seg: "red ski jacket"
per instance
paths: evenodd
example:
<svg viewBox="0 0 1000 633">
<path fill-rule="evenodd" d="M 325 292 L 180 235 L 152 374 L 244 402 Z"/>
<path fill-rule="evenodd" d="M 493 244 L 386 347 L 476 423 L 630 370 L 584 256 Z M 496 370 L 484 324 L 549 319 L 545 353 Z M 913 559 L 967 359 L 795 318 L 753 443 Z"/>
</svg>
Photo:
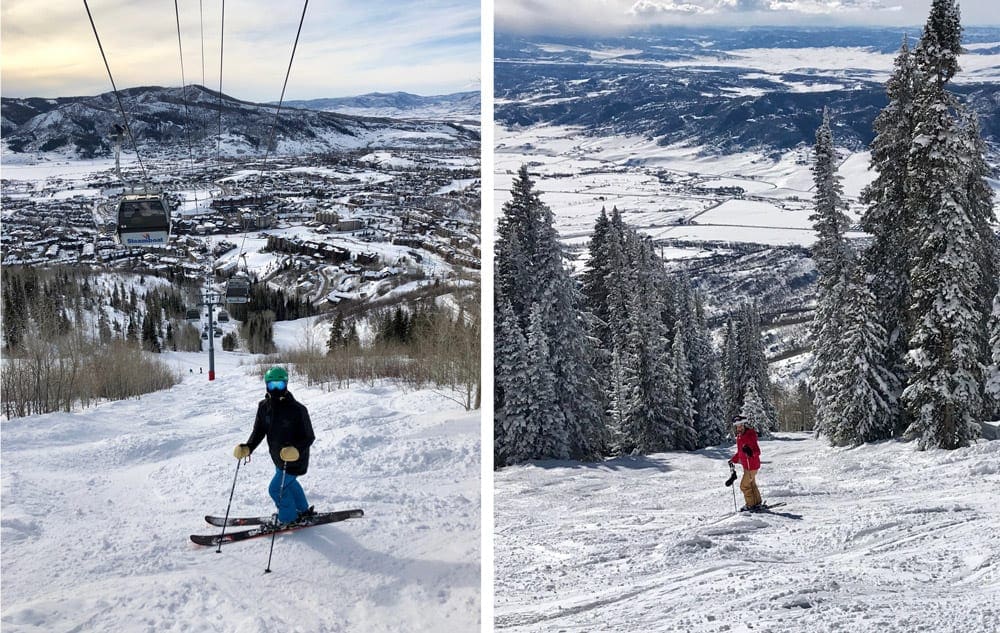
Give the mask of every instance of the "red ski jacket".
<svg viewBox="0 0 1000 633">
<path fill-rule="evenodd" d="M 729 461 L 732 463 L 740 463 L 744 469 L 754 471 L 759 470 L 761 465 L 760 458 L 760 451 L 758 443 L 756 431 L 748 427 L 741 434 L 737 436 L 736 453 Z M 743 450 L 745 446 L 750 448 L 752 455 L 748 457 Z"/>
</svg>

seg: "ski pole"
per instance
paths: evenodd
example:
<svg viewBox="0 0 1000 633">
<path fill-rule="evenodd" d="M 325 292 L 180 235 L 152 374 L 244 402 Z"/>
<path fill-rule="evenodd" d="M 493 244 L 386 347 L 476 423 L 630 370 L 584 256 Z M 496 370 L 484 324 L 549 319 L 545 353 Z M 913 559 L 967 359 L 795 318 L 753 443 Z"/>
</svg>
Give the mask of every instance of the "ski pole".
<svg viewBox="0 0 1000 633">
<path fill-rule="evenodd" d="M 279 490 L 279 495 L 277 504 L 280 512 L 280 505 L 283 495 L 283 491 L 285 483 L 286 470 L 287 466 L 287 461 L 283 461 L 281 484 Z M 264 573 L 271 573 L 270 565 L 272 558 L 275 539 L 277 532 L 276 528 L 272 533 L 272 537 L 267 565 Z"/>
<path fill-rule="evenodd" d="M 220 534 L 218 548 L 216 553 L 221 553 L 221 548 L 222 540 L 224 536 L 232 501 L 234 494 L 236 482 L 240 466 L 243 460 L 241 459 L 237 461 L 236 473 L 235 474 L 230 496 L 226 511 L 225 518 L 223 522 L 222 530 Z"/>
<path fill-rule="evenodd" d="M 733 494 L 734 502 L 734 512 L 738 513 L 737 501 L 735 491 L 735 486 L 731 486 Z M 734 479 L 736 474 L 734 465 L 730 461 L 730 467 L 732 475 Z"/>
</svg>

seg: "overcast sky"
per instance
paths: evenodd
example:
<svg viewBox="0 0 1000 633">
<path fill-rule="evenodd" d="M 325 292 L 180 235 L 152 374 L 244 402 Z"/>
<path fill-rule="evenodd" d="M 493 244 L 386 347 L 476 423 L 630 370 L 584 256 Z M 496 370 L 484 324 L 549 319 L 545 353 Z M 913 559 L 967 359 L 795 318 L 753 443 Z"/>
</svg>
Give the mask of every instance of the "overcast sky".
<svg viewBox="0 0 1000 633">
<path fill-rule="evenodd" d="M 495 0 L 495 29 L 502 32 L 561 34 L 565 33 L 612 34 L 624 32 L 632 28 L 659 25 L 705 26 L 798 25 L 865 25 L 872 26 L 895 25 L 924 25 L 932 0 Z M 1000 25 L 1000 0 L 959 0 L 963 25 Z"/>
<path fill-rule="evenodd" d="M 427 95 L 480 89 L 480 0 L 320 0 L 309 3 L 285 98 L 294 99 L 349 96 L 371 92 L 403 91 Z M 94 95 L 112 89 L 82 0 L 2 0 L 2 40 L 0 44 L 3 97 Z M 226 7 L 221 89 L 232 96 L 251 101 L 278 101 L 304 1 L 230 0 Z M 181 68 L 174 3 L 170 0 L 89 0 L 90 8 L 118 88 L 146 85 L 181 86 Z M 222 0 L 178 0 L 185 80 L 217 89 L 219 85 L 220 28 Z M 204 80 L 202 72 L 202 22 L 204 31 Z"/>
</svg>

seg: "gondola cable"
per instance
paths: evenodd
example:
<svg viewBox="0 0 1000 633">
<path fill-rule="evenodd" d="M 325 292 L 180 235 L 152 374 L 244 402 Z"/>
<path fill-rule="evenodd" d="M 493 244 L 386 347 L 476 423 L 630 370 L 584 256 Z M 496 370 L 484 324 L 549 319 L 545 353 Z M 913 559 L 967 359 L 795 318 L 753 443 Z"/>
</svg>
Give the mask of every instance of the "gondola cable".
<svg viewBox="0 0 1000 633">
<path fill-rule="evenodd" d="M 119 167 L 118 175 L 130 190 L 122 195 L 117 204 L 115 213 L 116 219 L 116 236 L 121 245 L 146 247 L 155 246 L 165 246 L 169 240 L 171 227 L 168 204 L 161 192 L 151 193 L 149 187 L 149 178 L 117 87 L 87 0 L 84 0 L 84 5 L 113 89 L 113 93 L 122 116 L 124 127 L 135 151 L 142 176 L 143 194 L 136 193 L 131 185 L 121 175 Z M 120 139 L 116 145 L 116 166 L 120 162 Z"/>
<path fill-rule="evenodd" d="M 140 153 L 129 123 L 128 118 L 121 99 L 120 94 L 116 86 L 111 69 L 104 50 L 94 21 L 87 0 L 84 0 L 84 5 L 104 63 L 113 89 L 113 92 L 123 119 L 125 129 L 136 153 L 137 160 L 143 177 L 143 184 L 144 190 L 148 190 L 146 186 L 147 180 L 147 175 L 146 170 L 141 158 Z"/>
<path fill-rule="evenodd" d="M 195 164 L 193 144 L 191 128 L 192 126 L 187 96 L 187 88 L 185 72 L 179 12 L 178 0 L 174 0 L 180 65 L 182 84 L 182 100 L 184 108 L 185 118 L 186 123 L 185 128 L 190 163 L 193 172 Z M 198 207 L 197 185 L 194 189 L 194 198 L 196 210 Z"/>
<path fill-rule="evenodd" d="M 281 110 L 294 59 L 308 6 L 308 0 L 305 0 L 292 50 L 279 100 L 265 147 L 265 153 L 257 183 L 257 190 L 254 195 L 262 212 L 262 205 L 263 176 L 270 153 L 271 146 L 274 141 Z M 236 299 L 242 299 L 243 292 L 249 293 L 249 287 L 244 288 L 242 281 L 234 285 L 231 279 L 227 291 L 227 302 Z M 240 249 L 240 256 L 246 268 L 245 243 L 248 232 L 247 224 L 244 220 L 244 229 Z"/>
</svg>

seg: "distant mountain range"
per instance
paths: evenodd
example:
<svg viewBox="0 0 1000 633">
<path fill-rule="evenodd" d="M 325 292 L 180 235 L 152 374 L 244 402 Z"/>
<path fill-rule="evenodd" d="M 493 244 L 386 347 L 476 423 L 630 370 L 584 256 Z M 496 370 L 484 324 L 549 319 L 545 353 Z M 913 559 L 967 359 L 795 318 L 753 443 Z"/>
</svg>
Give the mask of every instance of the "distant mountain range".
<svg viewBox="0 0 1000 633">
<path fill-rule="evenodd" d="M 140 146 L 152 151 L 186 149 L 189 142 L 204 150 L 214 151 L 219 139 L 225 155 L 234 155 L 262 152 L 269 140 L 275 119 L 275 106 L 238 100 L 201 86 L 193 85 L 186 88 L 140 87 L 120 91 L 131 130 Z M 274 127 L 274 147 L 277 151 L 316 152 L 370 147 L 401 146 L 472 147 L 479 146 L 479 125 L 467 126 L 453 119 L 385 119 L 299 108 L 287 103 L 282 109 Z M 84 157 L 108 155 L 112 152 L 115 128 L 123 122 L 114 95 L 110 92 L 91 97 L 39 98 L 3 98 L 0 113 L 0 133 L 7 150 L 14 152 L 65 151 Z"/>
<path fill-rule="evenodd" d="M 655 138 L 662 144 L 680 143 L 702 146 L 714 153 L 754 150 L 780 152 L 804 144 L 812 144 L 825 106 L 832 112 L 837 145 L 860 150 L 873 139 L 872 122 L 886 102 L 884 84 L 903 38 L 903 29 L 826 28 L 756 28 L 752 29 L 667 29 L 623 37 L 529 37 L 498 34 L 495 39 L 495 118 L 502 124 L 513 126 L 541 123 L 581 127 L 595 135 L 635 134 Z M 995 152 L 1000 145 L 1000 28 L 966 28 L 967 53 L 960 61 L 966 69 L 953 89 L 980 117 L 983 133 Z M 919 29 L 910 29 L 911 47 L 920 35 Z"/>
<path fill-rule="evenodd" d="M 422 96 L 404 92 L 380 93 L 376 92 L 352 97 L 319 99 L 287 102 L 288 106 L 363 116 L 415 119 L 439 119 L 479 121 L 481 116 L 481 100 L 479 90 L 444 95 Z"/>
</svg>

